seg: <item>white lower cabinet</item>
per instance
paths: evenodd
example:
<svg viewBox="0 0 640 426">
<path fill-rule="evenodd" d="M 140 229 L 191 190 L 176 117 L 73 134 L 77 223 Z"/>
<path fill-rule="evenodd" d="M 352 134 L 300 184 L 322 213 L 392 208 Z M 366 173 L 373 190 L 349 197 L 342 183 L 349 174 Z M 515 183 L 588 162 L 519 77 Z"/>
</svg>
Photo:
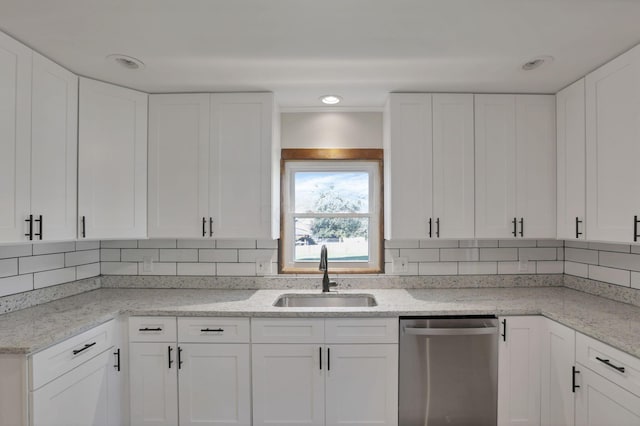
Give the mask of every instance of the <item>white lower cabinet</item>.
<svg viewBox="0 0 640 426">
<path fill-rule="evenodd" d="M 253 319 L 252 327 L 253 425 L 336 425 L 351 424 L 396 426 L 398 422 L 398 318 L 366 319 L 332 319 L 322 320 L 306 319 Z M 356 344 L 349 344 L 346 335 L 340 331 L 345 331 Z"/>
<path fill-rule="evenodd" d="M 260 425 L 291 424 L 321 426 L 325 424 L 325 375 L 321 358 L 324 348 L 317 344 L 254 344 L 252 348 L 253 398 L 253 425 Z"/>
<path fill-rule="evenodd" d="M 542 318 L 543 323 L 541 335 L 541 425 L 566 426 L 574 425 L 574 390 L 573 381 L 576 373 L 572 371 L 575 367 L 575 331 L 552 320 Z"/>
<path fill-rule="evenodd" d="M 178 411 L 177 402 L 178 392 L 175 359 L 176 345 L 162 342 L 153 343 L 149 342 L 130 343 L 130 379 L 131 411 L 131 425 L 176 425 L 178 420 Z"/>
<path fill-rule="evenodd" d="M 131 425 L 204 425 L 227 426 L 232 425 L 251 426 L 249 322 L 248 318 L 177 318 L 167 317 L 131 317 L 129 323 L 131 361 L 130 365 Z"/>
<path fill-rule="evenodd" d="M 540 333 L 543 316 L 514 316 L 512 317 L 500 317 L 501 327 L 501 336 L 499 346 L 498 402 L 498 425 L 540 425 Z"/>
</svg>

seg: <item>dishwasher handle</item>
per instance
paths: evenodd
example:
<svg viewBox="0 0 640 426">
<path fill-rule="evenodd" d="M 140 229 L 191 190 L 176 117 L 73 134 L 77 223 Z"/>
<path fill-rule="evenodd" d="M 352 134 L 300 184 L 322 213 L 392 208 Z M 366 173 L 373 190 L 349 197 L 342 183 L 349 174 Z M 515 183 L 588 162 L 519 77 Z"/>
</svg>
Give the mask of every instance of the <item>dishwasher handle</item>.
<svg viewBox="0 0 640 426">
<path fill-rule="evenodd" d="M 451 336 L 474 335 L 483 335 L 496 334 L 499 328 L 495 327 L 483 327 L 461 328 L 436 328 L 414 327 L 404 327 L 403 331 L 405 334 L 422 336 Z"/>
</svg>

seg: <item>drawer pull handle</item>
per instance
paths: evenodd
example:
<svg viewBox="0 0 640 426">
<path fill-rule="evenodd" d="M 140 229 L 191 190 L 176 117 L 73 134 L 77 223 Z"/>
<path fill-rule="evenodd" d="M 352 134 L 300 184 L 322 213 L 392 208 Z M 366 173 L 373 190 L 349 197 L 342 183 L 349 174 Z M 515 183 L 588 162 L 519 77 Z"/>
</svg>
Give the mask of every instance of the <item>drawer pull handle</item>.
<svg viewBox="0 0 640 426">
<path fill-rule="evenodd" d="M 121 350 L 119 347 L 113 354 L 116 358 L 116 362 L 114 366 L 113 366 L 119 373 L 121 370 Z"/>
<path fill-rule="evenodd" d="M 214 329 L 209 328 L 205 328 L 200 330 L 202 332 L 224 332 L 224 329 L 220 328 Z"/>
<path fill-rule="evenodd" d="M 575 393 L 576 389 L 581 387 L 578 385 L 576 383 L 576 374 L 580 374 L 580 371 L 575 368 L 577 367 L 573 366 L 572 367 L 572 392 Z"/>
<path fill-rule="evenodd" d="M 620 367 L 613 364 L 607 359 L 603 359 L 599 357 L 596 357 L 597 360 L 618 371 L 623 373 L 625 372 L 625 368 L 624 367 Z"/>
<path fill-rule="evenodd" d="M 168 346 L 168 368 L 171 369 L 172 365 L 174 361 L 173 361 L 171 356 L 173 348 L 170 346 Z"/>
<path fill-rule="evenodd" d="M 93 342 L 89 344 L 85 344 L 83 348 L 75 350 L 72 351 L 73 355 L 76 355 L 86 350 L 95 345 L 96 345 L 97 342 Z"/>
<path fill-rule="evenodd" d="M 144 328 L 140 328 L 139 330 L 140 332 L 155 331 L 162 331 L 162 329 L 161 327 L 153 328 L 146 327 Z"/>
</svg>

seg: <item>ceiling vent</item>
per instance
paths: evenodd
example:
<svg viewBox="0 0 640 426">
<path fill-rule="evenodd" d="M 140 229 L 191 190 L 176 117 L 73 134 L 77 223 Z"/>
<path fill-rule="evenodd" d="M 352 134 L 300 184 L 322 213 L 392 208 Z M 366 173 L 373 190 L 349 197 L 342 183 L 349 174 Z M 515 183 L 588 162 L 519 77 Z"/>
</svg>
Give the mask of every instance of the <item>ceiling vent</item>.
<svg viewBox="0 0 640 426">
<path fill-rule="evenodd" d="M 551 56 L 540 56 L 526 62 L 522 65 L 522 69 L 526 71 L 528 71 L 536 69 L 540 67 L 546 63 L 547 64 L 553 62 L 554 58 Z"/>
<path fill-rule="evenodd" d="M 108 60 L 113 61 L 125 68 L 132 70 L 143 69 L 145 66 L 143 62 L 136 58 L 120 54 L 111 54 L 106 57 Z"/>
</svg>

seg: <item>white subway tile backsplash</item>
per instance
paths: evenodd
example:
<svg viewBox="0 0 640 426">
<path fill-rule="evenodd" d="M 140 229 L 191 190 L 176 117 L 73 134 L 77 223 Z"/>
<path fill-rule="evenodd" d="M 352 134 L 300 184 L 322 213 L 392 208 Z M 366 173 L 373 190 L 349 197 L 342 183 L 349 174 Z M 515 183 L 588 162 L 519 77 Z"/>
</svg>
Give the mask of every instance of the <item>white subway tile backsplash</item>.
<svg viewBox="0 0 640 426">
<path fill-rule="evenodd" d="M 564 252 L 564 256 L 565 260 L 574 262 L 591 264 L 598 265 L 598 252 L 593 250 L 582 249 L 570 248 L 565 248 Z"/>
<path fill-rule="evenodd" d="M 640 290 L 640 273 L 636 272 L 631 272 L 631 286 L 632 288 Z"/>
<path fill-rule="evenodd" d="M 460 261 L 462 262 L 475 261 L 479 260 L 479 248 L 460 248 L 456 249 L 440 249 L 440 261 Z"/>
<path fill-rule="evenodd" d="M 153 262 L 152 266 L 150 271 L 145 271 L 144 265 L 141 261 L 138 265 L 138 275 L 176 275 L 177 267 L 175 262 L 164 263 L 160 262 L 160 263 Z"/>
<path fill-rule="evenodd" d="M 385 247 L 388 248 L 419 248 L 420 246 L 420 241 L 418 240 L 385 240 Z"/>
<path fill-rule="evenodd" d="M 536 261 L 526 261 L 524 262 L 502 262 L 498 262 L 498 274 L 536 274 Z M 523 267 L 521 270 L 520 266 L 521 263 L 522 263 Z"/>
<path fill-rule="evenodd" d="M 216 263 L 177 263 L 177 275 L 198 276 L 212 276 L 216 275 Z"/>
<path fill-rule="evenodd" d="M 62 268 L 64 267 L 64 256 L 63 252 L 58 254 L 54 254 L 26 257 L 21 257 L 19 260 L 19 273 L 22 274 Z"/>
<path fill-rule="evenodd" d="M 138 262 L 102 262 L 101 265 L 101 275 L 138 275 Z"/>
<path fill-rule="evenodd" d="M 636 254 L 640 254 L 640 245 L 631 245 L 630 248 L 631 248 L 631 252 Z"/>
<path fill-rule="evenodd" d="M 514 261 L 518 259 L 518 248 L 480 248 L 480 261 Z"/>
<path fill-rule="evenodd" d="M 8 259 L 0 260 L 0 278 L 5 277 L 11 276 L 18 275 L 18 261 L 17 257 L 12 259 Z"/>
<path fill-rule="evenodd" d="M 105 241 L 101 241 L 100 246 L 102 248 L 138 248 L 138 240 L 107 240 Z"/>
<path fill-rule="evenodd" d="M 277 249 L 278 247 L 278 240 L 274 240 L 271 239 L 267 240 L 257 240 L 257 248 L 260 249 Z"/>
<path fill-rule="evenodd" d="M 564 270 L 564 261 L 536 261 L 536 274 L 562 274 Z"/>
<path fill-rule="evenodd" d="M 588 264 L 577 263 L 569 261 L 565 261 L 564 266 L 564 273 L 568 275 L 572 275 L 581 277 L 588 278 Z"/>
<path fill-rule="evenodd" d="M 630 253 L 631 248 L 630 245 L 614 244 L 605 243 L 589 242 L 588 245 L 589 249 L 593 250 L 608 251 L 620 252 L 625 253 Z"/>
<path fill-rule="evenodd" d="M 459 240 L 459 248 L 496 248 L 500 246 L 498 240 Z"/>
<path fill-rule="evenodd" d="M 556 248 L 550 247 L 546 247 L 542 248 L 519 248 L 519 260 L 557 260 L 557 252 Z"/>
<path fill-rule="evenodd" d="M 439 259 L 439 249 L 400 249 L 400 257 L 406 257 L 409 262 L 437 262 Z"/>
<path fill-rule="evenodd" d="M 538 245 L 537 244 L 536 240 L 513 239 L 509 240 L 499 240 L 499 247 L 535 247 Z"/>
<path fill-rule="evenodd" d="M 256 267 L 255 263 L 217 263 L 217 275 L 222 276 L 256 276 Z"/>
<path fill-rule="evenodd" d="M 70 267 L 68 268 L 58 269 L 35 273 L 34 276 L 34 289 L 38 289 L 40 288 L 47 287 L 72 281 L 76 279 L 76 267 Z"/>
<path fill-rule="evenodd" d="M 563 247 L 564 245 L 564 241 L 560 240 L 537 240 L 537 247 Z"/>
<path fill-rule="evenodd" d="M 589 271 L 588 269 L 589 278 L 595 280 L 630 287 L 630 271 L 626 271 L 618 269 L 610 268 L 594 265 L 588 265 Z"/>
<path fill-rule="evenodd" d="M 107 249 L 103 248 L 101 249 L 100 250 L 100 260 L 103 262 L 107 261 L 114 262 L 118 262 L 121 260 L 120 255 L 120 249 Z"/>
<path fill-rule="evenodd" d="M 179 248 L 213 249 L 215 248 L 215 240 L 201 238 L 203 239 L 195 239 L 177 240 L 177 248 L 181 249 Z"/>
<path fill-rule="evenodd" d="M 160 262 L 198 262 L 198 249 L 160 249 Z"/>
<path fill-rule="evenodd" d="M 32 255 L 32 244 L 24 244 L 22 245 L 0 246 L 0 259 L 9 258 L 28 256 Z"/>
<path fill-rule="evenodd" d="M 405 272 L 398 271 L 394 271 L 392 263 L 385 263 L 385 274 L 390 275 L 419 275 L 419 263 L 413 262 L 408 262 L 407 265 L 407 271 Z M 217 274 L 220 275 L 220 273 Z"/>
<path fill-rule="evenodd" d="M 26 274 L 24 275 L 14 276 L 0 279 L 0 297 L 9 295 L 33 290 L 33 274 Z"/>
<path fill-rule="evenodd" d="M 425 263 L 418 263 L 418 275 L 457 275 L 458 271 L 458 262 L 427 262 Z"/>
<path fill-rule="evenodd" d="M 387 249 L 387 248 L 384 250 L 385 262 L 391 262 L 396 258 L 400 256 L 400 249 Z"/>
<path fill-rule="evenodd" d="M 41 255 L 45 254 L 58 253 L 71 252 L 76 250 L 75 246 L 75 242 L 72 241 L 68 242 L 44 243 L 37 243 L 33 245 L 33 255 Z"/>
<path fill-rule="evenodd" d="M 242 263 L 245 262 L 252 262 L 254 263 L 259 260 L 269 260 L 269 262 L 275 261 L 277 258 L 277 251 L 270 249 L 258 249 L 254 250 L 238 250 L 238 261 Z"/>
<path fill-rule="evenodd" d="M 589 246 L 587 242 L 572 240 L 565 240 L 564 244 L 565 246 L 566 247 L 584 249 L 589 249 L 588 245 Z"/>
<path fill-rule="evenodd" d="M 152 261 L 157 262 L 159 261 L 159 249 L 122 249 L 121 252 L 121 260 L 124 262 L 142 262 L 146 258 L 150 258 Z"/>
<path fill-rule="evenodd" d="M 99 262 L 100 260 L 100 251 L 97 249 L 91 250 L 71 252 L 65 254 L 65 267 L 73 266 L 82 265 Z"/>
<path fill-rule="evenodd" d="M 142 249 L 149 248 L 156 248 L 163 249 L 161 248 L 174 249 L 178 246 L 176 240 L 168 239 L 151 239 L 149 240 L 138 240 L 138 248 Z"/>
<path fill-rule="evenodd" d="M 458 248 L 458 240 L 450 240 L 431 239 L 427 240 L 419 240 L 419 248 Z"/>
<path fill-rule="evenodd" d="M 238 249 L 242 248 L 255 249 L 257 246 L 256 240 L 233 240 L 221 239 L 216 241 L 216 248 Z"/>
<path fill-rule="evenodd" d="M 602 251 L 599 256 L 599 265 L 622 269 L 636 271 L 640 271 L 640 255 L 636 254 L 631 254 L 610 252 L 606 252 Z"/>
<path fill-rule="evenodd" d="M 228 249 L 199 249 L 199 262 L 238 262 L 238 250 Z"/>
<path fill-rule="evenodd" d="M 459 275 L 484 275 L 497 274 L 497 262 L 458 262 L 458 271 Z"/>
<path fill-rule="evenodd" d="M 560 260 L 565 260 L 565 249 L 563 248 L 557 248 L 557 259 Z"/>
<path fill-rule="evenodd" d="M 82 265 L 76 267 L 76 279 L 79 280 L 99 276 L 100 274 L 100 263 L 94 263 L 90 264 Z"/>
<path fill-rule="evenodd" d="M 100 241 L 76 241 L 76 251 L 87 250 L 99 249 L 100 247 Z"/>
</svg>

